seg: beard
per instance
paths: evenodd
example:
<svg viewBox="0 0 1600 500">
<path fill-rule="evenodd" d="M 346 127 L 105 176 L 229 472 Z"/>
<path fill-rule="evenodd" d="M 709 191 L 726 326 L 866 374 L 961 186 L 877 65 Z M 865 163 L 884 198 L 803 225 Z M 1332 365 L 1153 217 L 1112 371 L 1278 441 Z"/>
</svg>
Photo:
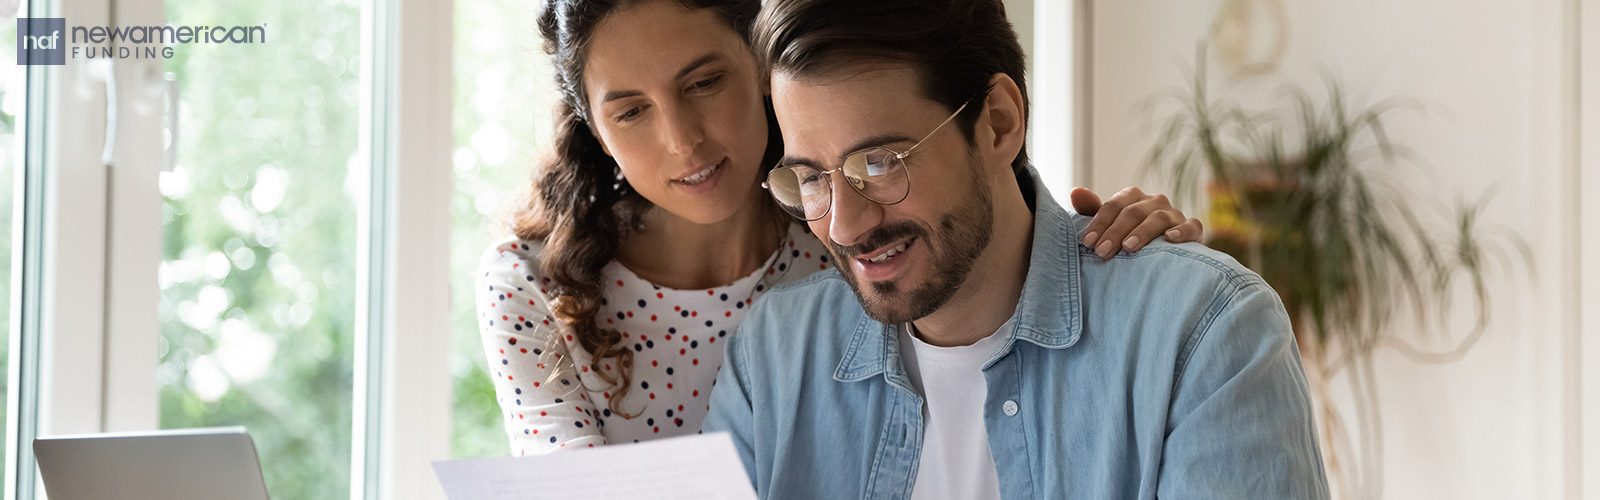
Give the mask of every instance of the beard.
<svg viewBox="0 0 1600 500">
<path fill-rule="evenodd" d="M 913 221 L 898 221 L 875 228 L 860 244 L 845 247 L 825 239 L 837 262 L 841 262 L 840 274 L 848 284 L 869 316 L 882 323 L 893 324 L 911 321 L 925 317 L 942 308 L 960 288 L 970 273 L 977 258 L 988 245 L 992 236 L 994 217 L 993 199 L 987 179 L 980 173 L 976 159 L 970 159 L 968 167 L 970 192 L 954 209 L 940 216 L 937 230 Z M 921 284 L 903 284 L 892 281 L 869 281 L 870 294 L 864 292 L 849 262 L 866 251 L 880 248 L 894 241 L 914 236 L 920 244 L 926 245 L 932 257 L 932 276 Z"/>
</svg>

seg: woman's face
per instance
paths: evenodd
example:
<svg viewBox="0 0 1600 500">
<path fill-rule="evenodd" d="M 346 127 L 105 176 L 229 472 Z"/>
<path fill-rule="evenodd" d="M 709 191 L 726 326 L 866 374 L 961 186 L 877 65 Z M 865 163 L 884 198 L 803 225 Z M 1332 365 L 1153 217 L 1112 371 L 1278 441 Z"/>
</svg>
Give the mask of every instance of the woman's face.
<svg viewBox="0 0 1600 500">
<path fill-rule="evenodd" d="M 584 81 L 593 125 L 606 153 L 614 158 L 634 190 L 659 207 L 697 224 L 720 222 L 748 205 L 759 184 L 768 131 L 762 91 L 754 58 L 738 34 L 709 9 L 688 10 L 672 0 L 657 0 L 638 4 L 610 14 L 596 28 L 591 37 Z"/>
</svg>

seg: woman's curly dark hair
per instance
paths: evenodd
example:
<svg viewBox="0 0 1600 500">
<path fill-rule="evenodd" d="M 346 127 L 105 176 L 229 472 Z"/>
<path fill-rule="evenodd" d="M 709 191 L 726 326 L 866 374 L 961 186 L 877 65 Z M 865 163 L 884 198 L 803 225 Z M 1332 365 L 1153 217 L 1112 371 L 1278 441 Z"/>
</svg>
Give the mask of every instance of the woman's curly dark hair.
<svg viewBox="0 0 1600 500">
<path fill-rule="evenodd" d="M 633 352 L 623 346 L 618 330 L 599 328 L 594 319 L 603 302 L 602 270 L 617 254 L 622 237 L 638 229 L 642 215 L 654 205 L 633 190 L 622 176 L 615 160 L 604 152 L 591 124 L 592 115 L 583 83 L 588 44 L 596 27 L 606 16 L 642 0 L 550 0 L 545 3 L 537 20 L 546 53 L 551 56 L 560 95 L 553 147 L 541 160 L 528 201 L 513 213 L 511 223 L 515 236 L 526 241 L 541 241 L 540 270 L 553 283 L 551 313 L 584 350 L 591 354 L 590 370 L 611 386 L 612 397 L 608 405 L 612 413 L 633 418 L 617 406 L 630 387 Z M 676 0 L 687 9 L 711 9 L 749 44 L 752 23 L 761 6 L 760 0 Z M 769 102 L 767 113 L 769 128 L 767 157 L 775 159 L 782 152 L 777 124 Z M 602 361 L 614 359 L 617 366 L 615 377 L 600 369 Z M 551 351 L 561 352 L 560 335 L 551 336 Z"/>
</svg>

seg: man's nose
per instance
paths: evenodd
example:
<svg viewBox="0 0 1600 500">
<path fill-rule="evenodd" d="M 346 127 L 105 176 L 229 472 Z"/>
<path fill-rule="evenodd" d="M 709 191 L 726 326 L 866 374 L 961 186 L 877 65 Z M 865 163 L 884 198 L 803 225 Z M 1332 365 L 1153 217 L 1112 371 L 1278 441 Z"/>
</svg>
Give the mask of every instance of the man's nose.
<svg viewBox="0 0 1600 500">
<path fill-rule="evenodd" d="M 848 246 L 856 244 L 874 228 L 880 224 L 883 218 L 883 206 L 865 197 L 851 186 L 852 181 L 841 172 L 834 172 L 832 203 L 830 209 L 829 236 L 837 245 Z"/>
</svg>

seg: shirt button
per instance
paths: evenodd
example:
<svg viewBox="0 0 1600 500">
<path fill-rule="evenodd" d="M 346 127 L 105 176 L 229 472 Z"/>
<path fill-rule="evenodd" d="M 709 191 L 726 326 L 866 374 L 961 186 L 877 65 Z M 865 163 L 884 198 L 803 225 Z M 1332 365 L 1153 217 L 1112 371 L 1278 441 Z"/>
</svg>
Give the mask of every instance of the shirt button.
<svg viewBox="0 0 1600 500">
<path fill-rule="evenodd" d="M 1003 405 L 1003 409 L 1004 413 L 1008 416 L 1014 416 L 1018 411 L 1018 407 L 1017 403 L 1013 400 L 1006 400 Z"/>
</svg>

